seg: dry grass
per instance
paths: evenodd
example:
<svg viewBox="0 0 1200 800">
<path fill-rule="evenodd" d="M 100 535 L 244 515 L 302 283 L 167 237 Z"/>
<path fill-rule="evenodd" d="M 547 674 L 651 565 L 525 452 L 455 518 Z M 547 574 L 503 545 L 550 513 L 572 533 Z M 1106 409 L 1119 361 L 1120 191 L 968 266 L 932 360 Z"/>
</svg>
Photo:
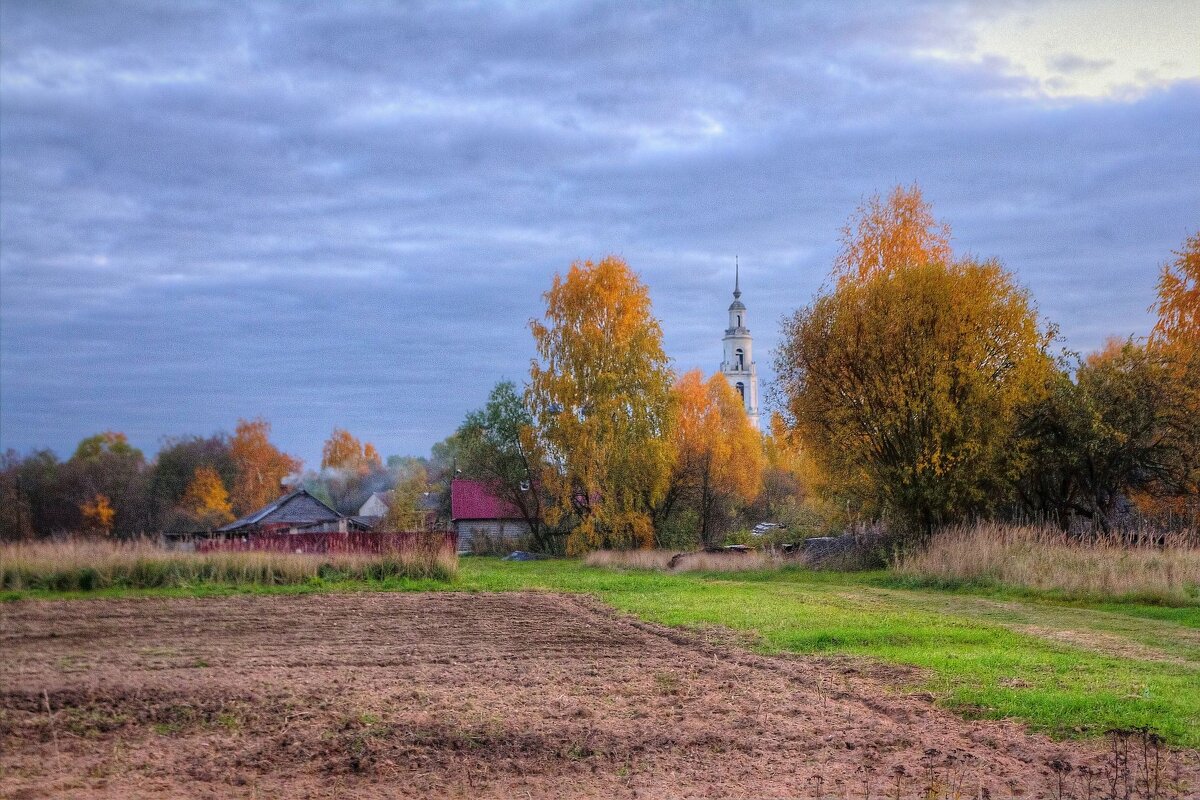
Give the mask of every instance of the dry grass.
<svg viewBox="0 0 1200 800">
<path fill-rule="evenodd" d="M 667 550 L 640 550 L 618 551 L 607 550 L 590 553 L 583 562 L 589 566 L 623 569 L 636 569 L 681 572 L 728 572 L 753 571 L 776 568 L 782 564 L 781 560 L 758 552 L 742 553 L 711 553 L 705 552 L 683 553 Z"/>
<path fill-rule="evenodd" d="M 1178 605 L 1200 604 L 1200 537 L 1196 531 L 1181 531 L 1169 534 L 1145 532 L 1092 536 L 1082 540 L 1047 527 L 982 524 L 951 528 L 937 534 L 923 550 L 898 557 L 891 568 L 896 574 L 925 582 L 945 585 L 980 584 L 1059 592 L 1075 597 L 1126 599 Z"/>
<path fill-rule="evenodd" d="M 0 545 L 0 590 L 89 591 L 108 588 L 156 588 L 216 584 L 240 586 L 298 584 L 316 579 L 339 580 L 380 580 L 400 577 L 448 580 L 457 573 L 457 557 L 452 548 L 422 547 L 376 554 L 306 554 L 260 551 L 231 552 L 221 551 L 201 553 L 168 551 L 149 541 L 123 542 L 76 540 L 61 542 L 37 542 Z"/>
<path fill-rule="evenodd" d="M 678 551 L 664 550 L 603 550 L 589 553 L 583 561 L 587 566 L 626 569 L 667 570 L 671 559 L 676 555 Z"/>
</svg>

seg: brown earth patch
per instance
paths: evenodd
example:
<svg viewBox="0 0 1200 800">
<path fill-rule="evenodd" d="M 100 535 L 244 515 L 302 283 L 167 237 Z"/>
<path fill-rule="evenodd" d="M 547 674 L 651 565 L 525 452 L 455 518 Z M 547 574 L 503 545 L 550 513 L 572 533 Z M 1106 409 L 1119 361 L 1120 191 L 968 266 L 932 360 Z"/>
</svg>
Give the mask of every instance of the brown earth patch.
<svg viewBox="0 0 1200 800">
<path fill-rule="evenodd" d="M 896 688 L 905 676 L 852 661 L 756 656 L 714 630 L 695 634 L 625 619 L 583 598 L 549 594 L 367 594 L 17 603 L 0 607 L 0 797 L 70 797 L 698 797 L 1056 797 L 1063 768 L 1071 788 L 1087 769 L 1103 772 L 1107 757 L 1102 743 L 1054 743 L 1014 724 L 963 720 L 932 705 L 932 696 L 906 696 Z M 1170 753 L 1175 777 L 1200 787 L 1195 752 Z"/>
</svg>

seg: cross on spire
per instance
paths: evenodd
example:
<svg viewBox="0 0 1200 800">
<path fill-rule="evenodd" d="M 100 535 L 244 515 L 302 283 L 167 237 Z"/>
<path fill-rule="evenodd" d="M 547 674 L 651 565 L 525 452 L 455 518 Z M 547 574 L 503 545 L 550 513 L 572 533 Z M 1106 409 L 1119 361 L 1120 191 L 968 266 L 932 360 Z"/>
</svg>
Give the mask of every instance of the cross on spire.
<svg viewBox="0 0 1200 800">
<path fill-rule="evenodd" d="M 735 299 L 739 299 L 741 295 L 740 288 L 740 278 L 738 260 L 738 256 L 735 254 L 735 286 L 734 295 Z"/>
</svg>

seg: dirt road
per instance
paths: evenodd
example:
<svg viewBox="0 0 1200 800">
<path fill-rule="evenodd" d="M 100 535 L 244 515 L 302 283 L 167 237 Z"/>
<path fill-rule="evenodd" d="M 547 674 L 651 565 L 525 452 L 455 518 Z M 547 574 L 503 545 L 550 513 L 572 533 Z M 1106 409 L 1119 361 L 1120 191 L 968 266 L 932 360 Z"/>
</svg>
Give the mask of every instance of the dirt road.
<svg viewBox="0 0 1200 800">
<path fill-rule="evenodd" d="M 649 797 L 924 797 L 929 786 L 946 797 L 1056 797 L 1060 780 L 1081 797 L 1088 770 L 1105 770 L 1105 745 L 1057 744 L 1011 724 L 965 721 L 899 689 L 896 675 L 820 660 L 757 656 L 734 645 L 624 619 L 585 599 L 552 594 L 352 594 L 176 600 L 21 602 L 0 606 L 0 796 L 7 797 Z M 1175 754 L 1170 770 L 1200 786 L 1195 753 Z"/>
</svg>

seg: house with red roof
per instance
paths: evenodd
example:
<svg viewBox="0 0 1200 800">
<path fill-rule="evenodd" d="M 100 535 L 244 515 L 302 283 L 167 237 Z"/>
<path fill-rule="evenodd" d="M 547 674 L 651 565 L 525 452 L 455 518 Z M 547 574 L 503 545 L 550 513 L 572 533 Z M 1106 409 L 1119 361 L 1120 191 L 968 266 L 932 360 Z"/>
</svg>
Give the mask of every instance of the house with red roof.
<svg viewBox="0 0 1200 800">
<path fill-rule="evenodd" d="M 514 546 L 531 534 L 529 525 L 519 509 L 509 501 L 502 498 L 499 486 L 491 481 L 455 478 L 451 484 L 451 520 L 454 531 L 458 534 L 458 548 L 460 552 L 481 552 L 497 550 Z"/>
</svg>

